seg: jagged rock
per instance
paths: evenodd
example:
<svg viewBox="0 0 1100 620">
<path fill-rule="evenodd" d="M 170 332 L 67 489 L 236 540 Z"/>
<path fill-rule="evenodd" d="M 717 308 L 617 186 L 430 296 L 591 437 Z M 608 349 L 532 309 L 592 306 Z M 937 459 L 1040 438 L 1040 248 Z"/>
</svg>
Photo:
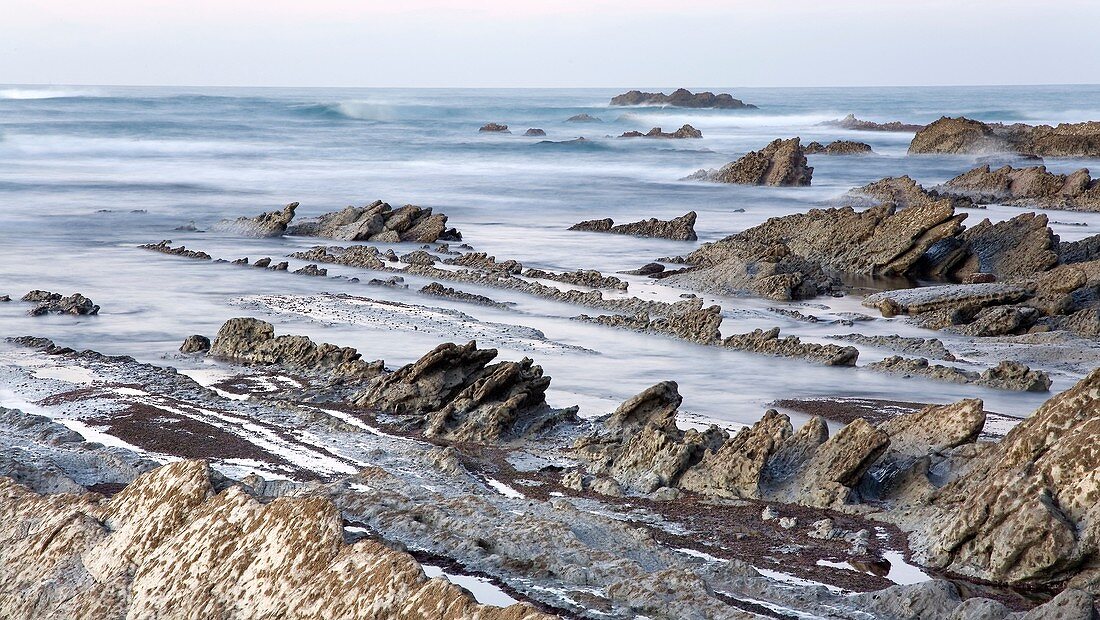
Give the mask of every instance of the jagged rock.
<svg viewBox="0 0 1100 620">
<path fill-rule="evenodd" d="M 814 154 L 835 155 L 868 154 L 873 152 L 871 146 L 865 143 L 847 140 L 836 140 L 826 145 L 815 141 L 808 143 L 803 149 L 804 153 L 808 155 Z"/>
<path fill-rule="evenodd" d="M 712 293 L 735 295 L 749 293 L 772 299 L 784 301 L 812 298 L 820 294 L 825 294 L 839 287 L 839 279 L 825 273 L 820 263 L 795 254 L 784 243 L 764 243 L 744 238 L 739 234 L 720 241 L 706 244 L 686 257 L 692 266 L 683 270 L 661 273 L 661 278 L 669 284 Z"/>
<path fill-rule="evenodd" d="M 803 343 L 797 336 L 779 337 L 780 329 L 776 327 L 766 331 L 759 329 L 749 333 L 732 335 L 722 340 L 721 345 L 728 348 L 785 357 L 802 358 L 829 366 L 854 366 L 858 357 L 858 350 L 850 346 L 843 347 L 831 344 Z"/>
<path fill-rule="evenodd" d="M 186 338 L 180 347 L 179 351 L 186 354 L 197 353 L 204 353 L 210 350 L 211 344 L 210 339 L 202 335 L 191 335 Z"/>
<path fill-rule="evenodd" d="M 479 132 L 492 133 L 511 133 L 507 125 L 491 122 L 482 126 L 479 130 Z"/>
<path fill-rule="evenodd" d="M 442 214 L 433 214 L 432 209 L 409 204 L 394 210 L 388 203 L 378 200 L 364 207 L 348 207 L 340 211 L 328 213 L 314 219 L 305 221 L 290 228 L 287 234 L 320 237 L 350 241 L 401 242 L 430 243 L 439 240 L 457 240 L 462 237 L 456 230 L 446 228 L 447 216 Z"/>
<path fill-rule="evenodd" d="M 969 473 L 952 481 L 933 499 L 942 516 L 929 524 L 924 533 L 931 566 L 993 581 L 1019 585 L 1060 581 L 1073 577 L 1071 583 L 1100 585 L 1100 571 L 1096 567 L 1100 535 L 1100 445 L 1094 440 L 1100 432 L 1100 370 L 1096 370 L 1069 390 L 1050 399 L 1030 417 L 1020 422 L 1004 439 L 981 456 L 968 469 Z"/>
<path fill-rule="evenodd" d="M 756 109 L 756 105 L 748 104 L 727 94 L 715 94 L 708 91 L 693 94 L 689 91 L 681 88 L 669 95 L 632 90 L 614 97 L 610 100 L 610 105 L 617 106 L 666 106 L 696 108 L 746 109 Z"/>
<path fill-rule="evenodd" d="M 248 365 L 275 365 L 288 369 L 316 375 L 322 375 L 333 380 L 353 382 L 367 380 L 380 374 L 384 368 L 383 361 L 365 362 L 354 348 L 337 346 L 325 343 L 319 344 L 304 336 L 291 335 L 275 336 L 273 324 L 253 318 L 235 318 L 224 322 L 209 350 L 209 355 Z"/>
<path fill-rule="evenodd" d="M 461 291 L 443 285 L 437 282 L 433 282 L 420 289 L 421 293 L 428 295 L 453 299 L 481 305 L 503 308 L 510 307 L 505 303 L 496 301 L 488 297 Z"/>
<path fill-rule="evenodd" d="M 969 323 L 952 328 L 952 330 L 966 335 L 978 337 L 998 336 L 1024 333 L 1039 320 L 1039 312 L 1033 308 L 1027 307 L 1005 306 L 997 306 L 980 309 Z"/>
<path fill-rule="evenodd" d="M 983 430 L 986 418 L 982 401 L 978 399 L 968 399 L 947 405 L 931 405 L 916 412 L 898 416 L 880 424 L 878 428 L 888 435 L 890 440 L 889 453 L 911 457 L 919 457 L 974 442 Z"/>
<path fill-rule="evenodd" d="M 309 264 L 293 272 L 294 274 L 318 277 L 326 277 L 328 272 L 326 268 L 321 268 L 314 264 Z"/>
<path fill-rule="evenodd" d="M 403 263 L 413 265 L 434 265 L 439 259 L 432 254 L 424 250 L 417 250 L 402 256 L 398 259 Z"/>
<path fill-rule="evenodd" d="M 1059 252 L 1062 263 L 1069 264 L 1087 262 L 1096 260 L 1100 260 L 1100 234 L 1097 234 L 1075 242 L 1061 242 L 1059 246 Z"/>
<path fill-rule="evenodd" d="M 972 208 L 976 206 L 969 199 L 951 194 L 945 194 L 935 190 L 927 190 L 908 175 L 897 177 L 887 177 L 850 191 L 840 199 L 845 203 L 855 206 L 872 206 L 883 203 L 892 203 L 900 209 L 905 209 L 914 206 L 921 206 L 945 200 L 950 202 L 954 208 Z"/>
<path fill-rule="evenodd" d="M 721 338 L 719 327 L 722 321 L 721 308 L 715 304 L 704 309 L 702 299 L 694 298 L 678 303 L 678 312 L 672 315 L 651 317 L 649 313 L 643 311 L 633 316 L 621 315 L 601 315 L 597 316 L 579 315 L 576 320 L 644 332 L 662 334 L 702 344 L 717 344 Z"/>
<path fill-rule="evenodd" d="M 807 165 L 805 154 L 797 137 L 786 140 L 777 139 L 758 151 L 751 151 L 736 161 L 726 165 L 710 176 L 708 180 L 724 183 L 755 185 L 782 186 L 810 186 L 813 168 Z"/>
<path fill-rule="evenodd" d="M 177 248 L 170 248 L 171 240 L 163 240 L 154 244 L 147 244 L 138 246 L 139 248 L 158 252 L 166 254 L 175 255 L 204 260 L 211 260 L 211 256 L 205 252 L 190 250 L 181 245 Z"/>
<path fill-rule="evenodd" d="M 67 297 L 57 293 L 39 290 L 32 290 L 22 297 L 22 301 L 34 302 L 38 304 L 27 313 L 32 316 L 40 316 L 48 314 L 97 315 L 101 308 L 79 292 Z"/>
<path fill-rule="evenodd" d="M 655 263 L 648 263 L 637 269 L 620 272 L 621 273 L 629 275 L 652 276 L 656 274 L 660 274 L 666 270 L 665 266 L 663 264 L 654 262 Z"/>
<path fill-rule="evenodd" d="M 695 138 L 703 138 L 702 132 L 689 124 L 685 124 L 672 133 L 664 132 L 661 127 L 654 127 L 646 133 L 638 131 L 626 131 L 619 137 L 624 138 L 642 137 L 649 138 L 661 138 L 672 139 Z"/>
<path fill-rule="evenodd" d="M 682 216 L 666 221 L 654 218 L 626 224 L 615 225 L 612 219 L 608 218 L 581 222 L 570 227 L 571 231 L 605 232 L 645 237 L 651 237 L 685 241 L 691 241 L 698 240 L 694 228 L 697 216 L 696 212 L 692 211 Z"/>
<path fill-rule="evenodd" d="M 301 260 L 343 264 L 349 266 L 377 270 L 384 269 L 385 263 L 376 247 L 356 245 L 344 248 L 336 246 L 329 248 L 322 246 L 316 246 L 307 251 L 296 252 L 290 256 Z M 394 254 L 392 260 L 397 261 L 398 257 Z"/>
<path fill-rule="evenodd" d="M 965 258 L 953 265 L 943 263 L 937 270 L 961 278 L 972 273 L 989 273 L 1000 279 L 1031 277 L 1052 267 L 1058 263 L 1058 237 L 1050 231 L 1046 214 L 1024 213 L 1010 220 L 992 223 L 987 219 L 965 230 L 958 238 L 965 248 Z"/>
<path fill-rule="evenodd" d="M 530 128 L 525 131 L 524 136 L 535 137 L 546 136 L 546 132 L 542 129 L 538 128 Z"/>
<path fill-rule="evenodd" d="M 923 129 L 925 125 L 912 124 L 908 124 L 897 121 L 892 121 L 884 123 L 863 120 L 856 118 L 854 114 L 848 114 L 844 118 L 820 123 L 821 125 L 837 127 L 850 130 L 873 131 L 898 132 L 914 132 Z"/>
<path fill-rule="evenodd" d="M 1063 123 L 1053 127 L 1046 125 L 1033 126 L 1022 124 L 1004 125 L 995 123 L 991 124 L 965 118 L 953 118 L 943 117 L 917 132 L 909 148 L 909 153 L 981 153 L 1014 152 L 1033 155 L 1057 157 L 1095 157 L 1100 155 L 1100 122 Z"/>
<path fill-rule="evenodd" d="M 463 345 L 444 343 L 418 360 L 396 371 L 379 377 L 352 400 L 358 406 L 378 409 L 385 413 L 403 417 L 409 426 L 420 426 L 426 436 L 459 441 L 491 441 L 528 436 L 575 416 L 576 408 L 553 410 L 545 403 L 545 393 L 551 378 L 542 375 L 542 368 L 526 358 L 518 362 L 489 363 L 498 355 L 495 349 L 477 349 L 475 341 Z"/>
<path fill-rule="evenodd" d="M 1068 175 L 1048 172 L 1045 166 L 1018 168 L 1006 165 L 993 171 L 987 163 L 951 179 L 942 186 L 941 190 L 964 195 L 978 203 L 999 203 L 1048 209 L 1059 209 L 1083 211 L 1100 211 L 1100 179 L 1092 179 L 1088 169 L 1082 168 Z"/>
<path fill-rule="evenodd" d="M 569 117 L 565 122 L 603 122 L 600 118 L 592 116 L 586 113 L 582 113 Z"/>
<path fill-rule="evenodd" d="M 282 236 L 286 231 L 295 214 L 295 210 L 299 205 L 298 201 L 287 204 L 281 211 L 264 212 L 254 217 L 240 217 L 234 220 L 221 220 L 213 226 L 211 230 L 229 232 L 248 237 L 265 238 Z"/>
<path fill-rule="evenodd" d="M 490 256 L 483 252 L 470 252 L 456 257 L 444 260 L 444 263 L 451 265 L 471 267 L 491 272 L 499 272 L 507 274 L 517 274 L 521 273 L 523 268 L 522 264 L 514 260 L 510 259 L 504 261 L 498 262 L 494 256 Z"/>
<path fill-rule="evenodd" d="M 1002 361 L 996 366 L 980 373 L 950 366 L 931 364 L 924 358 L 907 358 L 899 356 L 892 356 L 871 364 L 866 368 L 877 371 L 908 376 L 918 376 L 955 383 L 981 385 L 994 388 L 1013 391 L 1044 392 L 1049 391 L 1051 380 L 1045 372 L 1031 369 L 1027 366 L 1018 362 Z"/>
<path fill-rule="evenodd" d="M 768 410 L 763 418 L 750 427 L 743 428 L 732 438 L 713 450 L 707 451 L 697 466 L 690 469 L 683 474 L 680 485 L 683 489 L 709 495 L 758 499 L 762 497 L 765 474 L 764 470 L 775 453 L 793 435 L 793 428 L 788 417 L 773 410 Z M 827 439 L 827 429 L 821 437 L 821 426 L 815 426 L 816 447 Z"/>
<path fill-rule="evenodd" d="M 108 501 L 96 494 L 38 494 L 5 478 L 0 479 L 0 511 L 6 516 L 0 527 L 0 616 L 14 618 L 101 618 L 182 616 L 257 619 L 262 617 L 354 619 L 368 615 L 391 618 L 421 617 L 532 620 L 550 618 L 525 605 L 498 608 L 479 605 L 462 589 L 441 579 L 428 579 L 414 558 L 372 539 L 345 545 L 340 511 L 326 498 L 278 498 L 266 503 L 255 499 L 237 484 L 219 492 L 206 462 L 181 460 L 144 474 Z"/>
<path fill-rule="evenodd" d="M 598 289 L 627 290 L 629 284 L 614 276 L 605 276 L 597 270 L 581 270 L 559 273 L 529 268 L 522 272 L 523 277 L 544 279 Z"/>
</svg>

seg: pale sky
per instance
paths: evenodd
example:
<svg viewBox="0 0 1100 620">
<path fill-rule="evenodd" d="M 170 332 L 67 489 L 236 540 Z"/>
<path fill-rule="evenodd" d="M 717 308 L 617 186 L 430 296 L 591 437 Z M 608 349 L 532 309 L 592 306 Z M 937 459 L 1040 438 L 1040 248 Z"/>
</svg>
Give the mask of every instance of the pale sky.
<svg viewBox="0 0 1100 620">
<path fill-rule="evenodd" d="M 735 86 L 809 86 L 1100 83 L 1100 0 L 556 0 L 0 0 L 0 84 L 83 84 L 261 86 L 554 87 Z"/>
</svg>

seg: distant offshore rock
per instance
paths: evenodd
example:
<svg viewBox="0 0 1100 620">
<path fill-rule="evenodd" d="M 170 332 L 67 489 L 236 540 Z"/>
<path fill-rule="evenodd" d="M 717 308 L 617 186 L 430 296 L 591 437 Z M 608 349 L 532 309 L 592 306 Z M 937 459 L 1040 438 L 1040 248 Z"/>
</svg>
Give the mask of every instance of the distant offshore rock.
<svg viewBox="0 0 1100 620">
<path fill-rule="evenodd" d="M 684 124 L 682 127 L 671 133 L 663 131 L 661 127 L 654 127 L 646 133 L 638 131 L 629 131 L 622 134 L 619 138 L 633 138 L 637 137 L 652 138 L 680 139 L 687 138 L 703 138 L 702 132 L 689 124 Z"/>
<path fill-rule="evenodd" d="M 616 226 L 611 218 L 584 221 L 569 227 L 571 231 L 602 232 L 643 237 L 650 237 L 684 241 L 693 241 L 698 239 L 693 227 L 697 217 L 696 212 L 692 211 L 682 216 L 666 221 L 659 220 L 655 218 Z"/>
<path fill-rule="evenodd" d="M 617 106 L 665 106 L 695 108 L 737 109 L 757 109 L 756 105 L 748 104 L 727 94 L 717 94 L 707 91 L 693 94 L 690 90 L 680 88 L 670 95 L 632 90 L 614 97 L 610 100 L 610 105 Z"/>
<path fill-rule="evenodd" d="M 224 232 L 232 232 L 246 237 L 263 238 L 278 237 L 283 235 L 295 214 L 295 209 L 299 206 L 299 202 L 292 202 L 279 211 L 266 212 L 254 217 L 239 217 L 234 220 L 222 220 L 213 225 L 212 230 Z"/>
<path fill-rule="evenodd" d="M 602 119 L 590 115 L 586 113 L 582 113 L 569 117 L 565 122 L 602 122 Z"/>
<path fill-rule="evenodd" d="M 954 118 L 944 116 L 916 133 L 907 152 L 911 154 L 982 154 L 1012 152 L 1029 155 L 1060 157 L 1100 157 L 1100 122 L 1063 123 L 1056 126 L 1042 125 L 987 123 L 962 117 Z"/>
<path fill-rule="evenodd" d="M 494 122 L 490 122 L 482 126 L 479 130 L 479 132 L 486 133 L 511 133 L 507 124 L 499 124 Z"/>
<path fill-rule="evenodd" d="M 753 151 L 717 170 L 699 170 L 683 180 L 701 180 L 724 183 L 751 185 L 784 186 L 810 186 L 814 167 L 807 166 L 807 160 L 799 139 L 795 137 L 787 140 L 777 139 L 758 151 Z"/>
<path fill-rule="evenodd" d="M 546 136 L 546 132 L 540 128 L 528 128 L 524 134 L 524 136 L 536 137 L 541 136 Z"/>
<path fill-rule="evenodd" d="M 903 123 L 899 121 L 893 121 L 882 123 L 858 119 L 852 113 L 844 117 L 845 118 L 819 123 L 823 126 L 838 127 L 843 129 L 863 131 L 902 132 L 914 132 L 923 129 L 925 125 Z"/>
<path fill-rule="evenodd" d="M 846 140 L 836 140 L 826 145 L 815 141 L 808 144 L 803 148 L 804 154 L 844 155 L 857 154 L 868 154 L 873 153 L 871 146 L 862 142 Z"/>
</svg>

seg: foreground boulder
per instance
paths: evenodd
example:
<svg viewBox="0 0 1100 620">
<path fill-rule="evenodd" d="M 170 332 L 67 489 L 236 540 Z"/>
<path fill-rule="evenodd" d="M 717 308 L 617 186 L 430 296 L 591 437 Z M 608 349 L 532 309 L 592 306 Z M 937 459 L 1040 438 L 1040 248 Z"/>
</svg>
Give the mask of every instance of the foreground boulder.
<svg viewBox="0 0 1100 620">
<path fill-rule="evenodd" d="M 683 88 L 676 90 L 670 95 L 632 90 L 614 97 L 610 100 L 610 105 L 617 106 L 666 106 L 696 108 L 746 109 L 757 109 L 756 105 L 748 104 L 727 94 L 717 94 L 707 91 L 694 94 Z"/>
<path fill-rule="evenodd" d="M 777 186 L 810 186 L 812 177 L 813 168 L 807 165 L 805 154 L 798 137 L 785 140 L 779 139 L 775 140 L 759 151 L 753 151 L 715 171 L 702 171 L 695 173 L 693 177 L 722 183 Z"/>
<path fill-rule="evenodd" d="M 997 123 L 986 123 L 962 117 L 957 118 L 943 117 L 917 132 L 909 148 L 909 154 L 939 153 L 944 154 L 985 154 L 1003 152 L 1015 152 L 1028 155 L 1059 157 L 1100 157 L 1100 122 L 1063 123 L 1054 127 L 1047 125 L 1032 126 L 1023 124 L 1004 125 Z"/>
<path fill-rule="evenodd" d="M 961 476 L 938 492 L 933 502 L 943 516 L 927 524 L 926 536 L 930 565 L 957 573 L 1017 585 L 1069 581 L 1069 587 L 1100 588 L 1100 445 L 1095 439 L 1100 435 L 1100 370 L 1096 370 L 1069 390 L 1051 399 L 969 467 L 967 475 Z"/>
<path fill-rule="evenodd" d="M 642 237 L 653 237 L 684 241 L 693 241 L 698 239 L 694 227 L 697 216 L 696 212 L 692 211 L 682 216 L 666 221 L 654 218 L 625 224 L 615 225 L 611 218 L 584 221 L 569 227 L 570 231 L 603 232 L 630 235 Z"/>
<path fill-rule="evenodd" d="M 295 210 L 299 206 L 299 202 L 292 202 L 279 211 L 266 212 L 254 217 L 240 217 L 233 220 L 220 220 L 211 229 L 216 231 L 229 232 L 248 237 L 265 238 L 282 236 L 286 231 L 295 214 Z"/>
<path fill-rule="evenodd" d="M 368 362 L 361 360 L 361 354 L 354 349 L 325 343 L 319 344 L 304 336 L 292 335 L 275 336 L 273 325 L 262 320 L 251 318 L 234 318 L 225 322 L 209 348 L 209 355 L 248 365 L 274 366 L 311 375 L 321 375 L 332 380 L 354 382 L 362 381 L 379 375 L 385 366 L 382 361 Z"/>
<path fill-rule="evenodd" d="M 995 203 L 1009 204 L 1016 206 L 1083 211 L 1100 211 L 1100 179 L 1093 179 L 1087 169 L 1082 168 L 1068 175 L 1048 172 L 1045 166 L 1018 168 L 1006 165 L 994 170 L 987 164 L 971 170 L 948 181 L 942 186 L 941 190 L 963 195 L 980 204 Z"/>
<path fill-rule="evenodd" d="M 300 223 L 290 228 L 287 232 L 292 235 L 310 236 L 349 241 L 370 241 L 382 243 L 410 242 L 427 243 L 443 240 L 461 240 L 461 235 L 455 229 L 446 227 L 448 217 L 443 214 L 433 214 L 432 208 L 424 208 L 414 205 L 408 205 L 395 209 L 380 199 L 364 207 L 348 207 L 340 211 L 327 213 L 317 218 Z"/>
<path fill-rule="evenodd" d="M 379 377 L 352 400 L 357 406 L 371 408 L 396 417 L 408 428 L 420 428 L 426 436 L 457 441 L 488 441 L 514 439 L 534 434 L 559 422 L 575 416 L 576 408 L 557 410 L 550 408 L 544 400 L 551 378 L 543 375 L 542 368 L 526 358 L 518 362 L 507 361 L 490 364 L 497 355 L 496 349 L 478 349 L 473 341 L 463 345 L 444 343 L 412 364 Z"/>
<path fill-rule="evenodd" d="M 276 617 L 289 619 L 324 618 L 350 620 L 364 617 L 527 620 L 550 618 L 523 604 L 500 608 L 478 605 L 469 593 L 443 579 L 428 579 L 414 558 L 370 538 L 346 545 L 340 511 L 324 498 L 280 498 L 261 503 L 238 485 L 228 486 L 201 461 L 179 461 L 145 473 L 108 501 L 94 493 L 40 495 L 6 478 L 0 478 L 0 536 L 6 543 L 0 547 L 0 618 L 87 618 L 218 617 L 244 620 Z"/>
</svg>

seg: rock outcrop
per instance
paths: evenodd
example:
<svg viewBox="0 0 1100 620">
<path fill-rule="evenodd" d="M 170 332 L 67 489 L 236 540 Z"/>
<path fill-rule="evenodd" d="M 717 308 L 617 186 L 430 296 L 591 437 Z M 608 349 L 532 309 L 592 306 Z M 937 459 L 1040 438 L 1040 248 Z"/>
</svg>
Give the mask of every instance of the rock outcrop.
<svg viewBox="0 0 1100 620">
<path fill-rule="evenodd" d="M 614 97 L 610 100 L 610 105 L 617 106 L 665 106 L 695 108 L 745 109 L 757 109 L 756 105 L 748 104 L 727 94 L 717 94 L 707 91 L 696 93 L 681 88 L 676 90 L 670 95 L 632 90 Z"/>
<path fill-rule="evenodd" d="M 433 214 L 432 208 L 424 208 L 414 205 L 408 205 L 395 209 L 380 199 L 364 207 L 348 207 L 340 211 L 328 213 L 314 219 L 299 223 L 288 230 L 286 234 L 319 237 L 349 241 L 372 241 L 382 243 L 408 242 L 427 243 L 443 240 L 460 240 L 461 236 L 455 229 L 446 227 L 448 217 L 443 214 Z"/>
<path fill-rule="evenodd" d="M 971 170 L 948 181 L 939 190 L 963 195 L 980 204 L 999 203 L 1025 207 L 1100 212 L 1100 179 L 1092 179 L 1088 169 L 1082 168 L 1068 175 L 1048 172 L 1045 166 L 1018 168 L 1006 165 L 994 170 L 987 164 Z"/>
<path fill-rule="evenodd" d="M 840 199 L 842 203 L 857 206 L 872 206 L 887 202 L 892 203 L 902 209 L 947 200 L 956 208 L 973 208 L 974 204 L 967 198 L 934 190 L 927 190 L 909 176 L 905 175 L 899 177 L 887 177 L 852 190 Z"/>
<path fill-rule="evenodd" d="M 835 155 L 868 154 L 873 152 L 871 146 L 865 143 L 861 142 L 846 140 L 836 140 L 824 145 L 819 142 L 813 141 L 803 147 L 803 152 L 808 155 L 814 154 Z"/>
<path fill-rule="evenodd" d="M 196 334 L 187 337 L 181 345 L 179 351 L 185 354 L 200 353 L 204 353 L 210 350 L 211 346 L 210 340 L 206 336 Z"/>
<path fill-rule="evenodd" d="M 139 248 L 171 255 L 180 256 L 202 260 L 212 260 L 211 256 L 205 252 L 200 251 L 190 250 L 182 245 L 178 247 L 174 248 L 170 246 L 172 240 L 163 240 L 159 242 L 141 245 Z"/>
<path fill-rule="evenodd" d="M 97 315 L 101 306 L 94 304 L 91 300 L 80 293 L 64 296 L 58 293 L 40 290 L 33 290 L 22 296 L 22 301 L 36 303 L 35 307 L 27 312 L 32 316 L 41 316 L 49 314 L 88 315 Z"/>
<path fill-rule="evenodd" d="M 821 125 L 826 126 L 838 127 L 843 129 L 865 131 L 902 132 L 914 132 L 923 129 L 925 125 L 903 123 L 899 121 L 893 121 L 882 123 L 857 119 L 854 114 L 849 114 L 843 118 L 835 120 L 822 122 Z"/>
<path fill-rule="evenodd" d="M 722 338 L 719 329 L 722 320 L 721 309 L 718 305 L 704 306 L 701 299 L 694 298 L 680 304 L 677 312 L 669 316 L 652 316 L 647 312 L 640 312 L 634 315 L 599 315 L 595 316 L 579 315 L 574 319 L 592 323 L 642 332 L 660 334 L 706 345 L 718 344 Z"/>
<path fill-rule="evenodd" d="M 486 133 L 511 133 L 508 126 L 509 125 L 490 122 L 479 128 L 479 132 Z"/>
<path fill-rule="evenodd" d="M 830 344 L 807 343 L 794 336 L 780 337 L 780 329 L 776 327 L 769 330 L 758 329 L 748 333 L 731 335 L 721 341 L 721 345 L 728 348 L 776 356 L 805 359 L 828 366 L 855 366 L 858 356 L 858 350 L 853 347 Z"/>
<path fill-rule="evenodd" d="M 997 123 L 986 123 L 961 117 L 957 118 L 943 117 L 917 132 L 909 148 L 909 154 L 941 153 L 946 154 L 1015 152 L 1030 155 L 1058 157 L 1100 157 L 1100 122 L 1063 123 L 1054 127 L 1047 125 L 1032 126 L 1023 124 L 1004 125 Z"/>
<path fill-rule="evenodd" d="M 538 128 L 530 128 L 525 131 L 524 136 L 533 137 L 541 137 L 547 135 L 544 129 Z"/>
<path fill-rule="evenodd" d="M 626 131 L 619 137 L 624 138 L 633 138 L 637 137 L 652 138 L 678 139 L 689 138 L 703 138 L 702 132 L 689 124 L 685 124 L 673 132 L 664 132 L 661 127 L 654 127 L 646 133 L 638 131 Z"/>
<path fill-rule="evenodd" d="M 211 229 L 217 231 L 228 232 L 247 237 L 265 238 L 282 236 L 286 231 L 295 214 L 295 210 L 299 206 L 299 202 L 292 202 L 279 211 L 266 212 L 254 217 L 240 217 L 233 220 L 222 220 L 216 223 Z"/>
<path fill-rule="evenodd" d="M 811 298 L 829 292 L 839 285 L 839 281 L 825 273 L 820 263 L 795 254 L 786 245 L 762 243 L 735 235 L 723 240 L 707 244 L 687 256 L 691 267 L 671 272 L 662 270 L 658 275 L 669 284 L 711 293 L 735 295 L 749 293 L 774 300 L 787 301 Z"/>
<path fill-rule="evenodd" d="M 810 186 L 814 168 L 808 166 L 804 151 L 798 137 L 785 140 L 779 139 L 775 140 L 759 151 L 753 151 L 713 172 L 703 172 L 701 177 L 714 182 L 737 184 L 777 186 Z"/>
<path fill-rule="evenodd" d="M 209 350 L 211 356 L 249 365 L 276 366 L 288 370 L 315 376 L 319 375 L 328 380 L 351 383 L 361 382 L 377 376 L 384 370 L 383 361 L 366 362 L 354 348 L 337 346 L 325 343 L 317 344 L 307 337 L 296 335 L 275 336 L 273 324 L 254 318 L 235 318 L 226 321 L 220 329 Z"/>
<path fill-rule="evenodd" d="M 1071 389 L 1052 398 L 968 467 L 968 472 L 941 489 L 934 498 L 934 505 L 941 510 L 941 517 L 927 524 L 924 534 L 931 565 L 951 572 L 1018 585 L 1057 582 L 1070 579 L 1069 587 L 1098 587 L 1100 582 L 1100 445 L 1095 441 L 1100 431 L 1100 370 L 1096 370 Z"/>
<path fill-rule="evenodd" d="M 582 113 L 569 117 L 565 122 L 580 122 L 584 123 L 589 122 L 603 122 L 600 118 L 590 115 L 586 113 Z"/>
<path fill-rule="evenodd" d="M 465 345 L 443 344 L 413 363 L 377 378 L 352 400 L 357 406 L 374 409 L 397 418 L 407 427 L 421 429 L 426 436 L 457 441 L 483 442 L 514 439 L 529 436 L 575 416 L 576 408 L 556 410 L 547 405 L 544 394 L 551 381 L 528 357 L 516 362 L 509 361 L 490 364 L 497 355 L 496 349 L 478 349 L 472 340 Z"/>
<path fill-rule="evenodd" d="M 1010 391 L 1047 392 L 1053 383 L 1045 371 L 1031 370 L 1028 366 L 1017 362 L 1005 361 L 980 373 L 956 367 L 934 364 L 923 358 L 907 358 L 900 356 L 893 356 L 868 365 L 869 370 L 907 376 L 918 376 L 955 383 L 980 385 Z"/>
<path fill-rule="evenodd" d="M 691 241 L 698 240 L 694 227 L 697 217 L 696 212 L 692 211 L 684 215 L 667 221 L 654 218 L 625 224 L 615 225 L 611 218 L 584 221 L 569 227 L 570 231 L 603 232 L 643 237 L 653 237 L 684 241 Z"/>
<path fill-rule="evenodd" d="M 354 619 L 363 617 L 528 620 L 550 619 L 524 604 L 501 608 L 478 605 L 466 591 L 441 579 L 428 579 L 414 558 L 371 538 L 345 545 L 341 511 L 324 498 L 280 498 L 262 503 L 237 484 L 219 491 L 224 482 L 201 461 L 178 461 L 144 474 L 108 501 L 95 493 L 40 495 L 5 478 L 0 478 L 0 536 L 6 543 L 0 547 L 0 616 L 11 618 L 62 618 L 181 617 Z"/>
</svg>

